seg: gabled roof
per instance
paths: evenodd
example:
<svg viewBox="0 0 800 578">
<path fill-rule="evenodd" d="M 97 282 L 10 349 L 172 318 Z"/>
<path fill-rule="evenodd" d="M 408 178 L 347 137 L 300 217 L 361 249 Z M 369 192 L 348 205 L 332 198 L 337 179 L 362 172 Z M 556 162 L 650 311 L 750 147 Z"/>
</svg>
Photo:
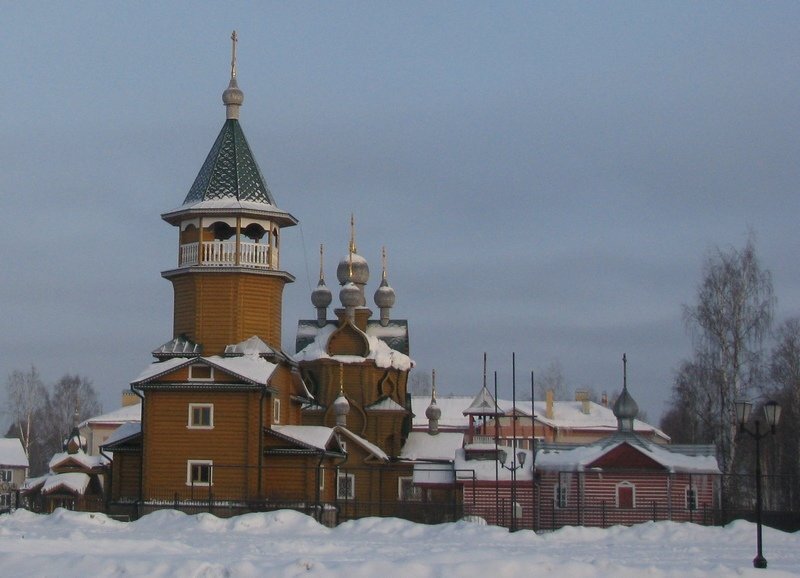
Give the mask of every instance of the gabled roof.
<svg viewBox="0 0 800 578">
<path fill-rule="evenodd" d="M 141 436 L 141 422 L 130 422 L 122 425 L 113 432 L 108 437 L 101 447 L 101 450 L 116 451 L 124 445 L 130 446 L 130 442 L 136 438 Z"/>
<path fill-rule="evenodd" d="M 388 347 L 405 355 L 409 354 L 409 343 L 408 324 L 407 320 L 398 320 L 392 319 L 384 327 L 379 320 L 367 320 L 366 336 L 383 341 Z M 338 325 L 336 320 L 328 320 L 322 330 L 316 320 L 299 320 L 296 338 L 295 349 L 298 353 L 314 342 L 318 335 L 325 327 Z"/>
<path fill-rule="evenodd" d="M 0 438 L 0 466 L 19 467 L 29 467 L 29 462 L 21 442 L 18 438 Z"/>
<path fill-rule="evenodd" d="M 69 467 L 76 467 L 88 470 L 92 470 L 97 468 L 101 468 L 110 462 L 105 456 L 90 456 L 81 450 L 72 454 L 65 452 L 56 453 L 49 462 L 49 468 L 53 471 L 60 468 Z"/>
<path fill-rule="evenodd" d="M 283 440 L 298 445 L 301 449 L 312 450 L 318 452 L 340 452 L 340 448 L 333 428 L 322 426 L 284 425 L 275 425 L 266 429 L 266 433 L 270 434 Z"/>
<path fill-rule="evenodd" d="M 399 404 L 390 397 L 388 396 L 384 396 L 373 403 L 365 407 L 364 410 L 381 411 L 388 411 L 407 412 L 406 408 Z"/>
<path fill-rule="evenodd" d="M 141 411 L 142 407 L 141 403 L 136 403 L 130 405 L 124 406 L 110 412 L 89 418 L 79 424 L 79 429 L 89 425 L 105 424 L 109 425 L 122 424 L 132 422 L 141 422 Z"/>
<path fill-rule="evenodd" d="M 492 415 L 496 415 L 499 411 L 494 398 L 485 386 L 483 386 L 472 402 L 463 412 L 464 415 L 479 415 L 483 416 Z"/>
<path fill-rule="evenodd" d="M 374 458 L 380 461 L 387 462 L 389 461 L 389 457 L 381 448 L 349 430 L 345 427 L 337 426 L 333 429 L 339 434 L 346 437 L 350 440 L 364 449 L 368 452 L 367 460 Z"/>
<path fill-rule="evenodd" d="M 152 363 L 130 384 L 135 386 L 153 382 L 174 371 L 190 364 L 199 363 L 214 367 L 253 385 L 267 385 L 270 377 L 277 366 L 257 355 L 243 355 L 231 357 L 214 356 L 204 357 L 176 357 Z"/>
<path fill-rule="evenodd" d="M 459 432 L 440 432 L 435 435 L 419 431 L 411 431 L 399 455 L 401 460 L 416 461 L 453 461 L 456 450 L 463 447 L 464 434 Z"/>
<path fill-rule="evenodd" d="M 83 495 L 88 487 L 91 478 L 87 473 L 72 472 L 70 473 L 63 473 L 50 475 L 46 476 L 44 483 L 41 489 L 41 493 L 46 495 L 58 491 L 65 491 L 77 495 Z"/>
<path fill-rule="evenodd" d="M 654 443 L 631 432 L 618 432 L 608 437 L 588 445 L 542 444 L 536 455 L 536 466 L 538 470 L 555 471 L 582 471 L 596 466 L 600 467 L 604 464 L 603 458 L 613 452 L 625 456 L 618 448 L 623 448 L 629 457 L 631 451 L 638 452 L 645 459 L 654 462 L 670 472 L 681 473 L 720 473 L 713 445 L 680 446 L 671 446 Z M 633 467 L 637 467 L 642 463 L 638 460 L 633 460 Z"/>
</svg>

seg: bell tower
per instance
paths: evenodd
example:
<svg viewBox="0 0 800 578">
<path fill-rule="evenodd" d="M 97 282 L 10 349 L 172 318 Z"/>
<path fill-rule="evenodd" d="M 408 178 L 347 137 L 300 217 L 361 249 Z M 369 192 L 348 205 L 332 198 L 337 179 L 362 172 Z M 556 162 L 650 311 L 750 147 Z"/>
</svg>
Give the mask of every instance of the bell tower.
<svg viewBox="0 0 800 578">
<path fill-rule="evenodd" d="M 174 337 L 184 336 L 201 346 L 204 355 L 222 354 L 226 346 L 257 336 L 277 351 L 281 350 L 282 293 L 285 284 L 294 281 L 294 277 L 280 267 L 281 229 L 298 224 L 296 217 L 278 208 L 252 153 L 239 122 L 239 113 L 244 97 L 237 81 L 236 52 L 238 38 L 234 30 L 232 37 L 231 81 L 221 96 L 226 109 L 226 120 L 182 205 L 161 215 L 164 220 L 178 229 L 178 267 L 161 273 L 174 285 Z"/>
</svg>

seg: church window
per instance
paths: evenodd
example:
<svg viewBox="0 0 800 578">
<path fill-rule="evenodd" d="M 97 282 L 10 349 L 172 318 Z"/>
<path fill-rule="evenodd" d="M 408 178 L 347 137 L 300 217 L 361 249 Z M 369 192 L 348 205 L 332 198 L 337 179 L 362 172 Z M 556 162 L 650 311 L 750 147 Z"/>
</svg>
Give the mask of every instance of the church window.
<svg viewBox="0 0 800 578">
<path fill-rule="evenodd" d="M 339 473 L 337 477 L 337 499 L 344 500 L 351 500 L 355 498 L 355 475 L 347 473 Z"/>
<path fill-rule="evenodd" d="M 214 379 L 214 375 L 213 368 L 209 366 L 200 364 L 194 364 L 189 367 L 189 381 L 210 381 Z"/>
<path fill-rule="evenodd" d="M 272 420 L 274 424 L 279 424 L 281 415 L 281 406 L 280 399 L 275 398 L 277 399 L 273 399 L 273 415 Z"/>
<path fill-rule="evenodd" d="M 213 467 L 213 462 L 210 460 L 189 460 L 187 463 L 187 485 L 192 486 L 208 486 L 213 485 L 212 475 Z"/>
<path fill-rule="evenodd" d="M 189 403 L 188 424 L 188 428 L 193 429 L 213 429 L 214 408 L 213 404 L 205 403 Z"/>
</svg>

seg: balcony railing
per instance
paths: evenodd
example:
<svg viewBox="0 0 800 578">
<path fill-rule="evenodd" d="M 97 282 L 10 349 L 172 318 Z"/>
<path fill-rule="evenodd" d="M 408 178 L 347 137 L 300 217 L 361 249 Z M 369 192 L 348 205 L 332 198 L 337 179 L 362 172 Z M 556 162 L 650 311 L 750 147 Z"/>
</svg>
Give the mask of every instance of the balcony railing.
<svg viewBox="0 0 800 578">
<path fill-rule="evenodd" d="M 238 264 L 237 260 L 237 243 L 233 241 L 211 241 L 209 242 L 184 244 L 180 246 L 179 267 L 186 267 L 195 265 L 214 266 L 227 266 L 236 265 L 248 267 L 267 268 L 275 269 L 278 265 L 276 252 L 270 251 L 270 245 L 244 242 L 238 244 L 239 249 Z"/>
</svg>

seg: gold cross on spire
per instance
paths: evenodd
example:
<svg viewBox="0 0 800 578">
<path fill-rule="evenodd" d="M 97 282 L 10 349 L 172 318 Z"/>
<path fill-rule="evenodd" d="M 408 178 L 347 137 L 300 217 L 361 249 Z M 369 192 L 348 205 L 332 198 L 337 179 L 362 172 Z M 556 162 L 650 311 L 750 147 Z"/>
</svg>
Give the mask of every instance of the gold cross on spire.
<svg viewBox="0 0 800 578">
<path fill-rule="evenodd" d="M 351 234 L 349 248 L 349 253 L 357 253 L 355 241 L 355 228 L 354 215 L 355 214 L 351 213 L 351 218 L 350 222 Z"/>
<path fill-rule="evenodd" d="M 386 281 L 387 277 L 387 263 L 386 250 L 384 245 L 382 248 L 382 280 Z"/>
<path fill-rule="evenodd" d="M 236 45 L 238 41 L 238 37 L 236 31 L 234 30 L 231 35 L 232 45 L 232 49 L 231 72 L 231 78 L 234 79 L 236 78 Z"/>
</svg>

